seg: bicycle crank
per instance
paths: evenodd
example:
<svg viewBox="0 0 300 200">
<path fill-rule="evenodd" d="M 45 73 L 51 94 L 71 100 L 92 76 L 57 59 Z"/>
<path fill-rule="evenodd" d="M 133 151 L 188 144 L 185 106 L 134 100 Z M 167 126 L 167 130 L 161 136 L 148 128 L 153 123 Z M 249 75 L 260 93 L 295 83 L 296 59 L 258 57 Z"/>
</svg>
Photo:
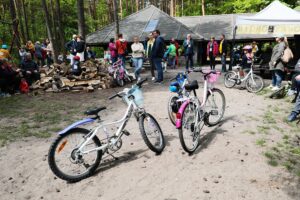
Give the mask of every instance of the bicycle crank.
<svg viewBox="0 0 300 200">
<path fill-rule="evenodd" d="M 108 149 L 114 152 L 118 151 L 122 146 L 122 141 L 120 138 L 118 141 L 116 136 L 114 136 L 110 138 L 109 141 Z"/>
</svg>

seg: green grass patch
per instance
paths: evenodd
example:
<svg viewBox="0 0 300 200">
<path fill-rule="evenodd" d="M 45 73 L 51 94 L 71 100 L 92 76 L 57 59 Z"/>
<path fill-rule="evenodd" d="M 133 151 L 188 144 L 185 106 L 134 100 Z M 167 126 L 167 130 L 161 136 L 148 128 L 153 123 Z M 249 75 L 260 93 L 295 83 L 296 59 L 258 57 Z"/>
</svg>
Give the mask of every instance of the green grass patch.
<svg viewBox="0 0 300 200">
<path fill-rule="evenodd" d="M 268 112 L 267 110 L 263 116 L 263 121 L 267 123 L 272 124 L 276 123 L 276 120 L 274 118 L 274 114 L 269 110 Z"/>
<path fill-rule="evenodd" d="M 264 139 L 259 139 L 257 140 L 256 141 L 256 145 L 263 147 L 266 146 L 266 140 Z"/>
<path fill-rule="evenodd" d="M 258 133 L 265 134 L 269 134 L 269 132 L 271 128 L 268 126 L 257 126 L 257 129 Z"/>
</svg>

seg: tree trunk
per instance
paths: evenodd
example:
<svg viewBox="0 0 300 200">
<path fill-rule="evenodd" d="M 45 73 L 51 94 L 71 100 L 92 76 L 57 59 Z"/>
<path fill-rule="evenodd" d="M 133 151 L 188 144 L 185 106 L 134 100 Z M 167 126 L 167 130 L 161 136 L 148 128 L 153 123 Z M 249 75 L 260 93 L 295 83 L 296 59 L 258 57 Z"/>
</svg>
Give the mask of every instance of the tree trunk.
<svg viewBox="0 0 300 200">
<path fill-rule="evenodd" d="M 10 13 L 13 25 L 13 29 L 14 35 L 15 33 L 18 37 L 18 21 L 16 16 L 16 12 L 14 4 L 14 0 L 10 0 Z M 16 41 L 17 46 L 20 47 L 20 43 L 18 39 Z M 11 47 L 10 52 L 12 49 L 13 42 L 11 46 L 10 49 Z"/>
<path fill-rule="evenodd" d="M 136 12 L 140 11 L 139 10 L 139 0 L 136 0 L 136 4 L 135 2 L 136 6 Z"/>
<path fill-rule="evenodd" d="M 28 21 L 27 14 L 25 6 L 24 0 L 21 0 L 21 4 L 24 16 L 24 20 L 26 35 L 26 40 L 29 40 L 30 38 L 29 34 Z"/>
<path fill-rule="evenodd" d="M 205 0 L 202 0 L 202 15 L 205 16 Z"/>
<path fill-rule="evenodd" d="M 46 0 L 41 0 L 42 6 L 44 11 L 45 19 L 46 26 L 47 30 L 48 37 L 53 46 L 53 57 L 54 63 L 57 63 L 57 54 L 56 49 L 54 45 L 55 44 L 53 40 L 53 35 L 50 23 L 49 12 L 47 7 Z"/>
<path fill-rule="evenodd" d="M 22 11 L 19 9 L 14 9 L 17 11 L 17 14 L 20 26 L 21 35 L 22 43 L 25 44 L 27 40 L 24 29 L 23 22 Z M 18 0 L 14 0 L 15 6 L 15 8 L 16 8 L 20 7 L 20 2 Z"/>
<path fill-rule="evenodd" d="M 79 35 L 81 35 L 84 39 L 85 37 L 85 26 L 84 11 L 84 0 L 77 0 L 77 6 L 78 22 L 78 31 Z"/>
<path fill-rule="evenodd" d="M 60 0 L 56 0 L 56 12 L 57 18 L 58 32 L 60 40 L 60 48 L 63 52 L 65 55 L 66 51 L 64 47 L 65 41 L 64 35 L 64 31 L 62 23 L 62 18 L 60 6 Z"/>
<path fill-rule="evenodd" d="M 119 0 L 120 12 L 120 17 L 122 20 L 123 16 L 123 13 L 122 0 Z"/>
<path fill-rule="evenodd" d="M 113 0 L 114 14 L 115 29 L 115 32 L 116 36 L 120 33 L 119 30 L 119 26 L 118 11 L 118 7 L 117 0 Z"/>
</svg>

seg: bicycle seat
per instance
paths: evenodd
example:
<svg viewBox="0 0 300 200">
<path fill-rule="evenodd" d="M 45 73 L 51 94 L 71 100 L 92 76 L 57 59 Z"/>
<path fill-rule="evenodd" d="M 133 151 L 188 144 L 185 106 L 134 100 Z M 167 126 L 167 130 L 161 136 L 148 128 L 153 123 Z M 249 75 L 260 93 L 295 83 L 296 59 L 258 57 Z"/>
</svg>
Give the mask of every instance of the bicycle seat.
<svg viewBox="0 0 300 200">
<path fill-rule="evenodd" d="M 198 89 L 199 87 L 197 80 L 193 80 L 190 84 L 187 84 L 184 86 L 186 90 L 190 91 Z"/>
<path fill-rule="evenodd" d="M 99 107 L 99 108 L 88 110 L 83 114 L 87 115 L 98 115 L 99 112 L 106 109 L 106 107 Z"/>
</svg>

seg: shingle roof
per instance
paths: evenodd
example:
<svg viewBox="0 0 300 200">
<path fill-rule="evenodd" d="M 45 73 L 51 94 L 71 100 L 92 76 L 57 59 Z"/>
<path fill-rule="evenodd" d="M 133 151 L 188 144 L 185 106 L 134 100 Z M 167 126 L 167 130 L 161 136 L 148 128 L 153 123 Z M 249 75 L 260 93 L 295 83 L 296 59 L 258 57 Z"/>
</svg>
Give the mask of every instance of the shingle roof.
<svg viewBox="0 0 300 200">
<path fill-rule="evenodd" d="M 119 22 L 120 26 L 120 33 L 122 33 L 124 38 L 129 41 L 133 41 L 132 40 L 134 36 L 139 36 L 142 40 L 150 33 L 145 30 L 149 23 L 154 20 L 158 20 L 158 24 L 154 28 L 160 30 L 162 36 L 167 40 L 171 40 L 172 36 L 178 40 L 184 40 L 187 34 L 191 34 L 194 40 L 202 40 L 203 38 L 201 35 L 196 33 L 191 30 L 185 25 L 176 19 L 170 16 L 154 6 L 151 5 L 125 18 Z M 110 38 L 113 38 L 115 35 L 115 31 L 114 22 L 97 31 L 93 33 L 88 34 L 86 38 L 86 42 L 91 45 L 94 44 L 108 43 Z"/>
</svg>

